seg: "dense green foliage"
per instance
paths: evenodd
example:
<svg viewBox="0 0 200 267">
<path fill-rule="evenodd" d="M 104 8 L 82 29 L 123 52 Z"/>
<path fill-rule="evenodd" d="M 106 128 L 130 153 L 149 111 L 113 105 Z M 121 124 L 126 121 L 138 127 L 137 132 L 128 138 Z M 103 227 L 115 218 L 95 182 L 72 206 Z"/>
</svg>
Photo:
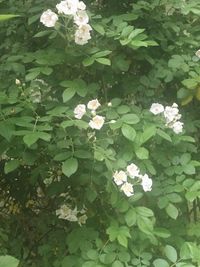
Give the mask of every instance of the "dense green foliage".
<svg viewBox="0 0 200 267">
<path fill-rule="evenodd" d="M 55 10 L 56 1 L 29 0 L 25 1 L 0 0 L 1 14 L 15 14 L 20 16 L 4 21 L 0 21 L 0 116 L 0 151 L 1 155 L 0 202 L 0 267 L 107 267 L 147 267 L 196 267 L 200 266 L 200 162 L 199 151 L 200 137 L 199 133 L 200 125 L 200 68 L 199 59 L 195 54 L 199 48 L 200 36 L 200 5 L 198 0 L 126 0 L 122 1 L 110 0 L 85 1 L 93 30 L 88 44 L 82 46 L 75 44 L 71 34 L 72 25 L 62 30 L 59 26 L 47 29 L 40 21 L 40 15 L 47 9 Z M 153 181 L 152 192 L 144 192 L 139 184 L 134 185 L 134 195 L 128 198 L 113 181 L 113 173 L 117 170 L 123 170 L 132 162 L 138 165 L 143 174 L 147 172 Z M 149 112 L 150 107 L 155 101 L 167 106 L 178 102 L 184 125 L 183 133 L 176 135 L 171 129 L 167 128 L 161 116 L 155 116 Z M 101 104 L 96 113 L 105 117 L 105 123 L 101 129 L 95 131 L 88 126 L 89 117 L 85 116 L 80 120 L 74 118 L 74 108 L 79 104 L 86 104 L 91 100 L 97 98 Z M 55 214 L 63 203 L 78 211 L 78 221 L 62 220 Z"/>
</svg>

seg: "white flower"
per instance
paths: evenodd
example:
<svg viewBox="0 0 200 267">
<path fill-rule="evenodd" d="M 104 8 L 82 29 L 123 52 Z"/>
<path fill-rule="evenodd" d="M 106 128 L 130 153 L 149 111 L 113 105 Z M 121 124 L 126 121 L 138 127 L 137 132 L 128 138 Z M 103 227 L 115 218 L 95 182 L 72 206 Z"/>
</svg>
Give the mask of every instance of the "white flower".
<svg viewBox="0 0 200 267">
<path fill-rule="evenodd" d="M 132 178 L 138 177 L 139 175 L 139 168 L 133 163 L 127 166 L 127 174 Z"/>
<path fill-rule="evenodd" d="M 179 121 L 177 121 L 173 123 L 172 127 L 171 127 L 176 134 L 178 134 L 182 132 L 183 130 L 183 123 Z"/>
<path fill-rule="evenodd" d="M 89 32 L 88 33 L 84 33 L 78 29 L 75 33 L 75 43 L 79 45 L 83 45 L 87 44 L 89 39 L 91 39 L 91 36 Z"/>
<path fill-rule="evenodd" d="M 85 10 L 86 8 L 86 6 L 84 2 L 82 1 L 81 0 L 78 4 L 78 9 L 81 10 Z"/>
<path fill-rule="evenodd" d="M 133 187 L 134 186 L 130 183 L 127 182 L 125 183 L 121 186 L 121 190 L 126 194 L 126 196 L 130 197 L 131 196 L 134 194 Z"/>
<path fill-rule="evenodd" d="M 57 3 L 56 7 L 58 11 L 58 13 L 59 13 L 67 15 L 75 15 L 78 9 L 78 0 L 66 0 L 62 1 L 58 4 Z"/>
<path fill-rule="evenodd" d="M 88 24 L 83 25 L 79 26 L 75 33 L 75 43 L 80 44 L 78 45 L 83 45 L 89 42 L 87 41 L 90 39 L 91 39 L 90 31 L 92 30 L 91 26 Z"/>
<path fill-rule="evenodd" d="M 146 174 L 140 177 L 142 180 L 141 184 L 143 188 L 143 189 L 146 193 L 146 191 L 151 191 L 152 189 L 152 179 L 147 176 L 149 175 Z"/>
<path fill-rule="evenodd" d="M 89 125 L 92 129 L 95 129 L 100 130 L 102 127 L 104 123 L 105 119 L 104 117 L 97 115 L 96 116 L 91 119 L 93 120 L 90 120 Z"/>
<path fill-rule="evenodd" d="M 200 57 L 200 49 L 198 51 L 197 50 L 195 54 L 199 59 Z"/>
<path fill-rule="evenodd" d="M 20 85 L 21 83 L 19 79 L 16 79 L 15 82 L 16 85 Z"/>
<path fill-rule="evenodd" d="M 89 22 L 89 18 L 86 12 L 87 11 L 81 10 L 79 11 L 78 11 L 74 17 L 74 21 L 76 25 L 77 24 L 79 26 L 87 24 Z"/>
<path fill-rule="evenodd" d="M 56 216 L 57 214 L 58 218 L 63 219 L 70 221 L 76 221 L 78 220 L 77 215 L 77 208 L 76 208 L 73 210 L 72 210 L 65 204 L 64 204 L 59 208 L 61 209 L 56 210 Z"/>
<path fill-rule="evenodd" d="M 83 104 L 79 104 L 79 106 L 78 104 L 74 110 L 74 112 L 75 118 L 80 119 L 83 117 L 86 112 L 86 106 Z"/>
<path fill-rule="evenodd" d="M 88 215 L 83 214 L 85 215 L 80 216 L 78 219 L 79 226 L 80 225 L 85 224 L 88 217 L 86 216 Z"/>
<path fill-rule="evenodd" d="M 99 107 L 101 106 L 101 105 L 97 99 L 96 99 L 89 101 L 87 105 L 87 108 L 91 110 L 95 110 Z"/>
<path fill-rule="evenodd" d="M 112 105 L 112 103 L 110 101 L 107 105 L 109 106 L 107 107 L 111 107 Z"/>
<path fill-rule="evenodd" d="M 159 114 L 163 112 L 164 112 L 164 106 L 158 103 L 154 103 L 151 105 L 150 112 L 151 112 L 155 115 Z"/>
<path fill-rule="evenodd" d="M 94 110 L 91 111 L 92 116 L 96 116 L 96 111 Z"/>
<path fill-rule="evenodd" d="M 54 27 L 58 19 L 58 18 L 57 14 L 53 12 L 49 9 L 44 12 L 42 14 L 40 18 L 40 22 L 44 24 L 47 27 Z"/>
<path fill-rule="evenodd" d="M 121 185 L 125 182 L 127 181 L 127 176 L 125 172 L 123 171 L 118 171 L 120 172 L 116 171 L 113 176 L 114 180 L 114 181 L 117 185 Z"/>
<path fill-rule="evenodd" d="M 166 120 L 167 123 L 170 123 L 180 118 L 179 110 L 178 110 L 177 106 L 166 106 L 164 112 L 164 116 Z"/>
</svg>

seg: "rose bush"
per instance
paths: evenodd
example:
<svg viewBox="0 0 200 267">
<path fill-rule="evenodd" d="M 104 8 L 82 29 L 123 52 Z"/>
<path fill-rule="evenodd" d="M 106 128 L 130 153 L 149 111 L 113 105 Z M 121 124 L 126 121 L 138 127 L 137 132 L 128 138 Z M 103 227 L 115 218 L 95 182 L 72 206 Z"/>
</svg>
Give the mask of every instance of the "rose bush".
<svg viewBox="0 0 200 267">
<path fill-rule="evenodd" d="M 143 267 L 147 266 L 160 267 L 196 267 L 200 265 L 199 248 L 200 225 L 199 220 L 200 174 L 199 147 L 199 54 L 198 19 L 200 8 L 198 1 L 153 0 L 149 1 L 111 1 L 45 1 L 33 0 L 25 1 L 1 0 L 0 5 L 4 14 L 16 14 L 20 16 L 1 23 L 0 32 L 2 42 L 0 46 L 1 54 L 0 76 L 1 86 L 0 96 L 1 112 L 0 130 L 1 170 L 0 226 L 1 246 L 0 266 L 9 267 L 29 266 L 34 267 L 107 267 Z"/>
</svg>

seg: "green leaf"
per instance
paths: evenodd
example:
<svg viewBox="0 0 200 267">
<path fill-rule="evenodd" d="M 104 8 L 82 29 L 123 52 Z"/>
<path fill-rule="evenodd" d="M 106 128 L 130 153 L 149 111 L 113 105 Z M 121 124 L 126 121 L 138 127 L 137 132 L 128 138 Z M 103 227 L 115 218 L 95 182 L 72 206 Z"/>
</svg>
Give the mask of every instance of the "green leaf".
<svg viewBox="0 0 200 267">
<path fill-rule="evenodd" d="M 157 129 L 157 134 L 164 139 L 170 142 L 172 142 L 172 140 L 170 136 L 166 133 L 160 129 Z"/>
<path fill-rule="evenodd" d="M 182 81 L 182 84 L 188 88 L 189 89 L 194 89 L 198 84 L 198 82 L 194 79 L 186 79 Z"/>
<path fill-rule="evenodd" d="M 173 219 L 176 219 L 178 217 L 178 213 L 179 213 L 177 208 L 172 204 L 170 204 L 172 203 L 168 204 L 167 208 L 166 206 L 166 211 L 169 216 Z"/>
<path fill-rule="evenodd" d="M 73 158 L 71 158 L 67 160 L 63 163 L 62 168 L 62 170 L 63 174 L 67 176 L 68 177 L 69 177 L 77 171 L 78 167 L 78 163 L 77 159 Z"/>
<path fill-rule="evenodd" d="M 5 163 L 4 170 L 5 174 L 7 174 L 13 171 L 19 167 L 20 163 L 19 161 L 14 159 L 15 160 L 12 160 L 8 162 Z"/>
<path fill-rule="evenodd" d="M 127 213 L 125 215 L 125 220 L 128 226 L 130 227 L 136 224 L 137 216 L 137 215 L 134 209 L 129 209 Z"/>
<path fill-rule="evenodd" d="M 184 165 L 183 168 L 184 173 L 188 174 L 189 175 L 195 174 L 196 173 L 195 168 L 192 164 L 186 164 L 188 165 Z"/>
<path fill-rule="evenodd" d="M 106 51 L 101 51 L 94 54 L 93 56 L 96 60 L 96 58 L 101 58 L 108 55 L 112 53 L 112 51 L 108 50 L 104 50 Z"/>
<path fill-rule="evenodd" d="M 142 147 L 141 147 L 135 151 L 136 154 L 138 158 L 144 160 L 144 159 L 148 159 L 149 157 L 149 152 L 146 148 Z"/>
<path fill-rule="evenodd" d="M 0 256 L 0 267 L 17 267 L 19 263 L 19 260 L 11 256 L 7 255 L 5 256 Z"/>
<path fill-rule="evenodd" d="M 155 228 L 154 230 L 154 234 L 158 236 L 163 238 L 167 238 L 171 236 L 171 234 L 167 229 L 163 228 Z"/>
<path fill-rule="evenodd" d="M 21 17 L 19 15 L 7 14 L 3 14 L 1 15 L 0 16 L 0 21 L 2 21 L 14 18 L 19 17 Z"/>
<path fill-rule="evenodd" d="M 63 97 L 63 101 L 64 103 L 71 99 L 75 94 L 76 92 L 74 88 L 66 88 L 68 89 L 64 90 L 62 97 Z"/>
<path fill-rule="evenodd" d="M 146 142 L 153 137 L 156 133 L 156 127 L 154 126 L 149 126 L 151 127 L 147 127 L 141 135 L 140 141 L 141 143 L 142 144 Z"/>
<path fill-rule="evenodd" d="M 144 207 L 136 207 L 136 212 L 141 216 L 147 217 L 151 217 L 155 215 L 154 214 L 152 210 L 148 208 Z"/>
<path fill-rule="evenodd" d="M 127 248 L 128 242 L 127 237 L 122 234 L 119 234 L 117 237 L 117 239 L 120 245 L 125 246 L 123 247 Z"/>
<path fill-rule="evenodd" d="M 111 64 L 111 63 L 110 59 L 104 58 L 97 58 L 94 60 L 101 64 L 110 66 Z"/>
<path fill-rule="evenodd" d="M 169 245 L 166 245 L 164 249 L 165 254 L 168 259 L 172 262 L 175 263 L 177 260 L 177 252 L 175 248 Z"/>
<path fill-rule="evenodd" d="M 148 235 L 152 235 L 153 233 L 153 226 L 152 222 L 149 218 L 145 217 L 138 217 L 137 220 L 137 224 L 140 230 L 146 234 Z"/>
<path fill-rule="evenodd" d="M 112 264 L 112 267 L 124 267 L 124 264 L 117 260 Z"/>
<path fill-rule="evenodd" d="M 134 141 L 134 140 L 136 136 L 136 131 L 130 126 L 126 124 L 123 124 L 122 128 L 121 129 L 123 136 L 127 138 L 128 140 L 133 141 Z"/>
<path fill-rule="evenodd" d="M 84 58 L 83 62 L 82 62 L 85 67 L 89 66 L 93 64 L 95 60 L 93 57 L 89 57 L 85 59 Z"/>
<path fill-rule="evenodd" d="M 98 252 L 96 250 L 92 249 L 88 251 L 87 254 L 88 258 L 92 260 L 97 260 L 98 258 Z"/>
<path fill-rule="evenodd" d="M 37 132 L 32 132 L 34 133 L 30 133 L 24 136 L 23 139 L 24 143 L 29 147 L 35 143 L 36 143 L 39 138 L 39 136 Z"/>
<path fill-rule="evenodd" d="M 156 259 L 155 261 L 154 259 L 153 265 L 156 267 L 169 267 L 170 266 L 166 260 L 162 259 Z"/>
<path fill-rule="evenodd" d="M 135 114 L 126 114 L 122 116 L 121 119 L 122 121 L 128 124 L 136 124 L 140 121 L 139 117 Z"/>
</svg>

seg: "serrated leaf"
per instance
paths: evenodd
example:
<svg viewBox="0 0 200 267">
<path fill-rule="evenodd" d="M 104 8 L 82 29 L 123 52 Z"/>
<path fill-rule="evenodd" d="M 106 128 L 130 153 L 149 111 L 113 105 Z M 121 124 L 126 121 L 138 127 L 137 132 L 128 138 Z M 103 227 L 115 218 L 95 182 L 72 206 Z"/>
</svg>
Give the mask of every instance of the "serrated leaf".
<svg viewBox="0 0 200 267">
<path fill-rule="evenodd" d="M 71 158 L 69 159 L 64 162 L 63 162 L 62 166 L 62 170 L 63 174 L 67 176 L 68 177 L 69 177 L 77 171 L 78 167 L 78 163 L 77 159 L 73 158 Z"/>
<path fill-rule="evenodd" d="M 135 141 L 134 140 L 136 136 L 136 131 L 130 126 L 126 124 L 123 124 L 122 128 L 121 129 L 122 133 L 124 137 L 131 141 Z"/>
<path fill-rule="evenodd" d="M 177 252 L 175 248 L 169 245 L 166 245 L 164 249 L 165 254 L 168 259 L 172 262 L 175 263 L 177 260 Z"/>
</svg>

